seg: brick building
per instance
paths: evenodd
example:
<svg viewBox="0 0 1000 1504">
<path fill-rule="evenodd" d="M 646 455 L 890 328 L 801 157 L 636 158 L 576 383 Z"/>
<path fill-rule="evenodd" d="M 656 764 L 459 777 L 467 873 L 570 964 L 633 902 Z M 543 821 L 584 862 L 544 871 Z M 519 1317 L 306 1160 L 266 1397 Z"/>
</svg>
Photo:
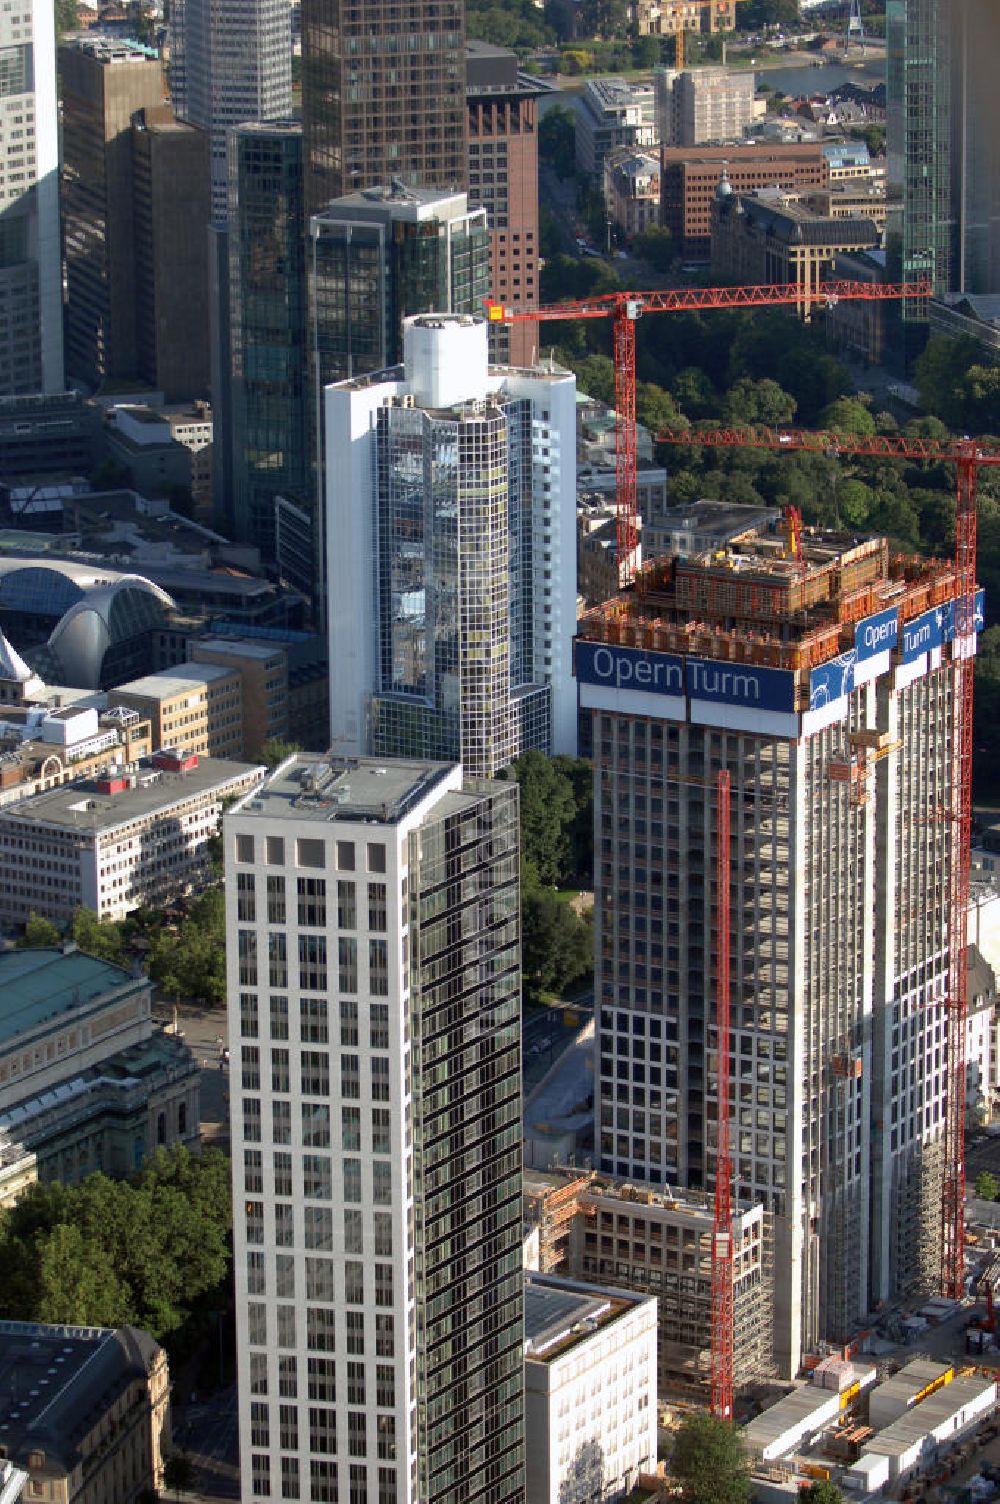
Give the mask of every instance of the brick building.
<svg viewBox="0 0 1000 1504">
<path fill-rule="evenodd" d="M 766 145 L 732 146 L 692 149 L 688 147 L 664 147 L 662 154 L 661 191 L 661 224 L 671 232 L 682 256 L 708 260 L 711 241 L 711 214 L 715 191 L 724 173 L 737 194 L 777 185 L 787 189 L 826 187 L 828 182 L 829 166 L 819 144 L 782 146 Z"/>
</svg>

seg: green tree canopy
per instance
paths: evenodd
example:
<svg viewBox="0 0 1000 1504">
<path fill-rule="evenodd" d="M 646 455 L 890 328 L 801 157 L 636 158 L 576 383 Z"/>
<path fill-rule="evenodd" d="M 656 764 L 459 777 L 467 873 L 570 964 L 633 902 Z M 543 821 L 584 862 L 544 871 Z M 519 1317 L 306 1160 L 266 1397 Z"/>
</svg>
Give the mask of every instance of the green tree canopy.
<svg viewBox="0 0 1000 1504">
<path fill-rule="evenodd" d="M 559 992 L 588 974 L 593 968 L 593 927 L 591 917 L 581 918 L 552 888 L 539 885 L 530 866 L 526 864 L 522 872 L 522 963 L 525 986 L 529 996 L 536 998 L 543 992 Z"/>
<path fill-rule="evenodd" d="M 62 936 L 57 927 L 49 920 L 36 914 L 31 914 L 25 924 L 24 935 L 16 942 L 19 948 L 29 948 L 56 947 L 62 944 Z"/>
<path fill-rule="evenodd" d="M 796 1497 L 796 1504 L 844 1504 L 845 1496 L 837 1486 L 828 1480 L 821 1479 L 811 1483 L 800 1489 Z"/>
<path fill-rule="evenodd" d="M 225 901 L 222 883 L 206 887 L 191 903 L 177 933 L 160 932 L 154 939 L 148 960 L 149 975 L 165 995 L 174 999 L 191 999 L 212 1007 L 224 1007 L 226 996 L 225 950 Z"/>
<path fill-rule="evenodd" d="M 260 760 L 269 770 L 276 768 L 289 757 L 301 750 L 299 744 L 277 737 L 271 737 L 264 741 L 261 749 Z"/>
<path fill-rule="evenodd" d="M 669 1465 L 671 1475 L 679 1486 L 683 1504 L 746 1504 L 750 1497 L 749 1467 L 740 1438 L 731 1423 L 701 1412 L 686 1415 L 678 1428 Z"/>
<path fill-rule="evenodd" d="M 726 422 L 737 425 L 756 424 L 778 427 L 788 425 L 794 417 L 797 405 L 795 399 L 770 377 L 757 380 L 744 376 L 734 384 L 726 394 L 723 404 L 723 417 Z"/>
<path fill-rule="evenodd" d="M 977 1175 L 975 1182 L 975 1194 L 977 1198 L 992 1201 L 996 1201 L 1000 1192 L 1000 1185 L 994 1175 L 988 1171 L 984 1170 Z"/>
<path fill-rule="evenodd" d="M 98 920 L 96 913 L 82 906 L 73 913 L 70 929 L 71 938 L 81 950 L 102 960 L 120 965 L 124 961 L 125 951 L 122 932 L 115 922 Z"/>
<path fill-rule="evenodd" d="M 818 426 L 822 429 L 845 435 L 856 436 L 868 436 L 875 433 L 876 425 L 869 407 L 857 397 L 843 396 L 826 406 L 818 416 Z"/>
<path fill-rule="evenodd" d="M 559 178 L 569 180 L 574 176 L 576 164 L 575 145 L 575 115 L 572 109 L 563 105 L 553 105 L 541 118 L 538 128 L 538 150 L 542 162 L 552 168 Z"/>
<path fill-rule="evenodd" d="M 677 254 L 676 247 L 672 236 L 667 229 L 657 226 L 653 226 L 635 236 L 632 244 L 635 253 L 657 270 L 663 272 L 669 271 Z"/>
</svg>

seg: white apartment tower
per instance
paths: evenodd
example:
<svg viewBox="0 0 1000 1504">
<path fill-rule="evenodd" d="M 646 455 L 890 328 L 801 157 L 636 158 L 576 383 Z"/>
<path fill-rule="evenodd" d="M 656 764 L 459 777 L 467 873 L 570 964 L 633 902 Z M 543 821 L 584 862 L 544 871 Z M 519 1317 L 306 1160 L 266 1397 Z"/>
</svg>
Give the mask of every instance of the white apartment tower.
<svg viewBox="0 0 1000 1504">
<path fill-rule="evenodd" d="M 517 792 L 513 786 L 470 782 L 455 765 L 296 757 L 287 761 L 224 819 L 229 1019 L 233 1063 L 232 1116 L 240 1428 L 243 1504 L 265 1497 L 362 1504 L 519 1504 L 523 1497 L 523 1414 Z"/>
<path fill-rule="evenodd" d="M 713 1190 L 718 1113 L 716 1001 L 716 776 L 721 767 L 730 772 L 731 1123 L 736 1191 L 741 1204 L 761 1203 L 773 1227 L 773 1357 L 787 1378 L 820 1340 L 846 1341 L 880 1300 L 911 1297 L 934 1288 L 939 1268 L 952 828 L 939 814 L 951 798 L 954 576 L 947 565 L 890 555 L 885 540 L 807 537 L 801 560 L 793 557 L 784 533 L 749 531 L 704 552 L 656 561 L 641 593 L 625 595 L 585 616 L 575 647 L 582 704 L 593 711 L 596 812 L 596 925 L 599 1079 L 594 1101 L 600 1167 L 628 1180 Z"/>
<path fill-rule="evenodd" d="M 326 388 L 327 508 L 332 748 L 341 753 L 459 760 L 467 773 L 491 778 L 529 747 L 551 752 L 576 751 L 576 698 L 570 661 L 576 610 L 575 475 L 575 379 L 563 370 L 488 367 L 486 323 L 470 317 L 429 313 L 404 322 L 404 365 Z"/>
<path fill-rule="evenodd" d="M 291 40 L 291 10 L 289 0 L 173 0 L 170 25 L 171 83 L 174 108 L 178 117 L 202 128 L 210 137 L 213 221 L 220 223 L 228 218 L 227 134 L 235 126 L 269 120 L 286 120 L 292 116 Z"/>
<path fill-rule="evenodd" d="M 59 155 L 54 18 L 52 0 L 16 0 L 0 14 L 0 55 L 2 59 L 0 99 L 0 353 L 0 396 L 63 391 L 62 292 L 59 194 Z"/>
</svg>

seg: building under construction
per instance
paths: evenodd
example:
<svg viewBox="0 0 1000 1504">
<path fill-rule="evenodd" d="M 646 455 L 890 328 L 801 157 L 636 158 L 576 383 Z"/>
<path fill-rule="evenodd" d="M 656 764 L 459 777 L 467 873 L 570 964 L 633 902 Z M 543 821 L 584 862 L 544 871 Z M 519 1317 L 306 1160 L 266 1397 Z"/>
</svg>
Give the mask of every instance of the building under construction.
<svg viewBox="0 0 1000 1504">
<path fill-rule="evenodd" d="M 598 1073 L 595 1134 L 600 1169 L 635 1184 L 712 1192 L 718 1119 L 716 1037 L 716 774 L 730 771 L 730 1120 L 737 1206 L 765 1211 L 770 1232 L 774 1360 L 789 1378 L 821 1340 L 844 1341 L 879 1303 L 932 1288 L 938 1276 L 941 1228 L 949 910 L 954 834 L 951 810 L 956 577 L 953 565 L 891 554 L 886 541 L 806 534 L 794 518 L 772 531 L 751 530 L 699 554 L 658 559 L 636 584 L 582 619 L 574 655 L 581 707 L 592 711 L 595 779 Z"/>
<path fill-rule="evenodd" d="M 705 1397 L 710 1371 L 713 1209 L 710 1200 L 700 1193 L 625 1184 L 592 1171 L 526 1171 L 524 1185 L 527 1221 L 538 1231 L 538 1262 L 541 1272 L 559 1272 L 587 1282 L 656 1294 L 658 1300 L 658 1385 L 660 1397 Z M 760 1204 L 738 1209 L 734 1216 L 734 1367 L 742 1384 L 771 1375 L 770 1335 L 772 1294 L 769 1277 L 768 1218 Z"/>
</svg>

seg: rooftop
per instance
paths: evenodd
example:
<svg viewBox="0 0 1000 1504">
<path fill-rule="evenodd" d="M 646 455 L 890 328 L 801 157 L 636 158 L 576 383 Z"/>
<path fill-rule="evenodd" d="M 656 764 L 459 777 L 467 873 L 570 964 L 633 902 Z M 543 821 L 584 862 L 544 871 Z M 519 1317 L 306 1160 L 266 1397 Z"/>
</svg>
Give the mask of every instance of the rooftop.
<svg viewBox="0 0 1000 1504">
<path fill-rule="evenodd" d="M 33 826 L 45 826 L 92 835 L 156 814 L 201 794 L 218 790 L 220 795 L 237 780 L 263 770 L 251 764 L 207 757 L 185 772 L 172 772 L 145 762 L 138 765 L 136 786 L 113 793 L 100 793 L 94 780 L 80 779 L 24 800 L 0 812 L 0 821 Z"/>
<path fill-rule="evenodd" d="M 109 692 L 113 694 L 125 693 L 133 696 L 162 700 L 190 691 L 197 687 L 231 675 L 234 670 L 225 665 L 196 662 L 188 662 L 117 685 Z"/>
<path fill-rule="evenodd" d="M 958 1377 L 916 1405 L 866 1443 L 865 1451 L 886 1456 L 901 1456 L 910 1452 L 915 1442 L 928 1435 L 957 1412 L 990 1390 L 996 1391 L 996 1382 L 976 1376 Z"/>
<path fill-rule="evenodd" d="M 579 1283 L 559 1277 L 526 1272 L 524 1291 L 525 1358 L 529 1361 L 548 1363 L 556 1359 L 628 1310 L 653 1297 Z"/>
<path fill-rule="evenodd" d="M 135 986 L 138 982 L 122 968 L 91 956 L 75 948 L 64 950 L 41 948 L 12 950 L 0 954 L 0 1044 L 5 1044 L 59 1015 L 71 1011 L 81 1004 L 126 986 Z M 137 985 L 147 986 L 148 982 L 142 978 Z"/>
<path fill-rule="evenodd" d="M 159 1349 L 147 1334 L 131 1327 L 114 1330 L 0 1320 L 0 1431 L 9 1456 L 23 1465 L 30 1451 L 43 1451 L 47 1460 L 41 1476 L 72 1469 L 79 1460 L 78 1446 L 117 1395 L 135 1378 L 145 1378 Z"/>
<path fill-rule="evenodd" d="M 270 821 L 275 819 L 306 820 L 319 824 L 340 821 L 395 824 L 454 771 L 451 764 L 433 762 L 330 757 L 322 759 L 300 753 L 275 769 L 258 788 L 238 805 L 240 815 L 260 815 Z"/>
</svg>

